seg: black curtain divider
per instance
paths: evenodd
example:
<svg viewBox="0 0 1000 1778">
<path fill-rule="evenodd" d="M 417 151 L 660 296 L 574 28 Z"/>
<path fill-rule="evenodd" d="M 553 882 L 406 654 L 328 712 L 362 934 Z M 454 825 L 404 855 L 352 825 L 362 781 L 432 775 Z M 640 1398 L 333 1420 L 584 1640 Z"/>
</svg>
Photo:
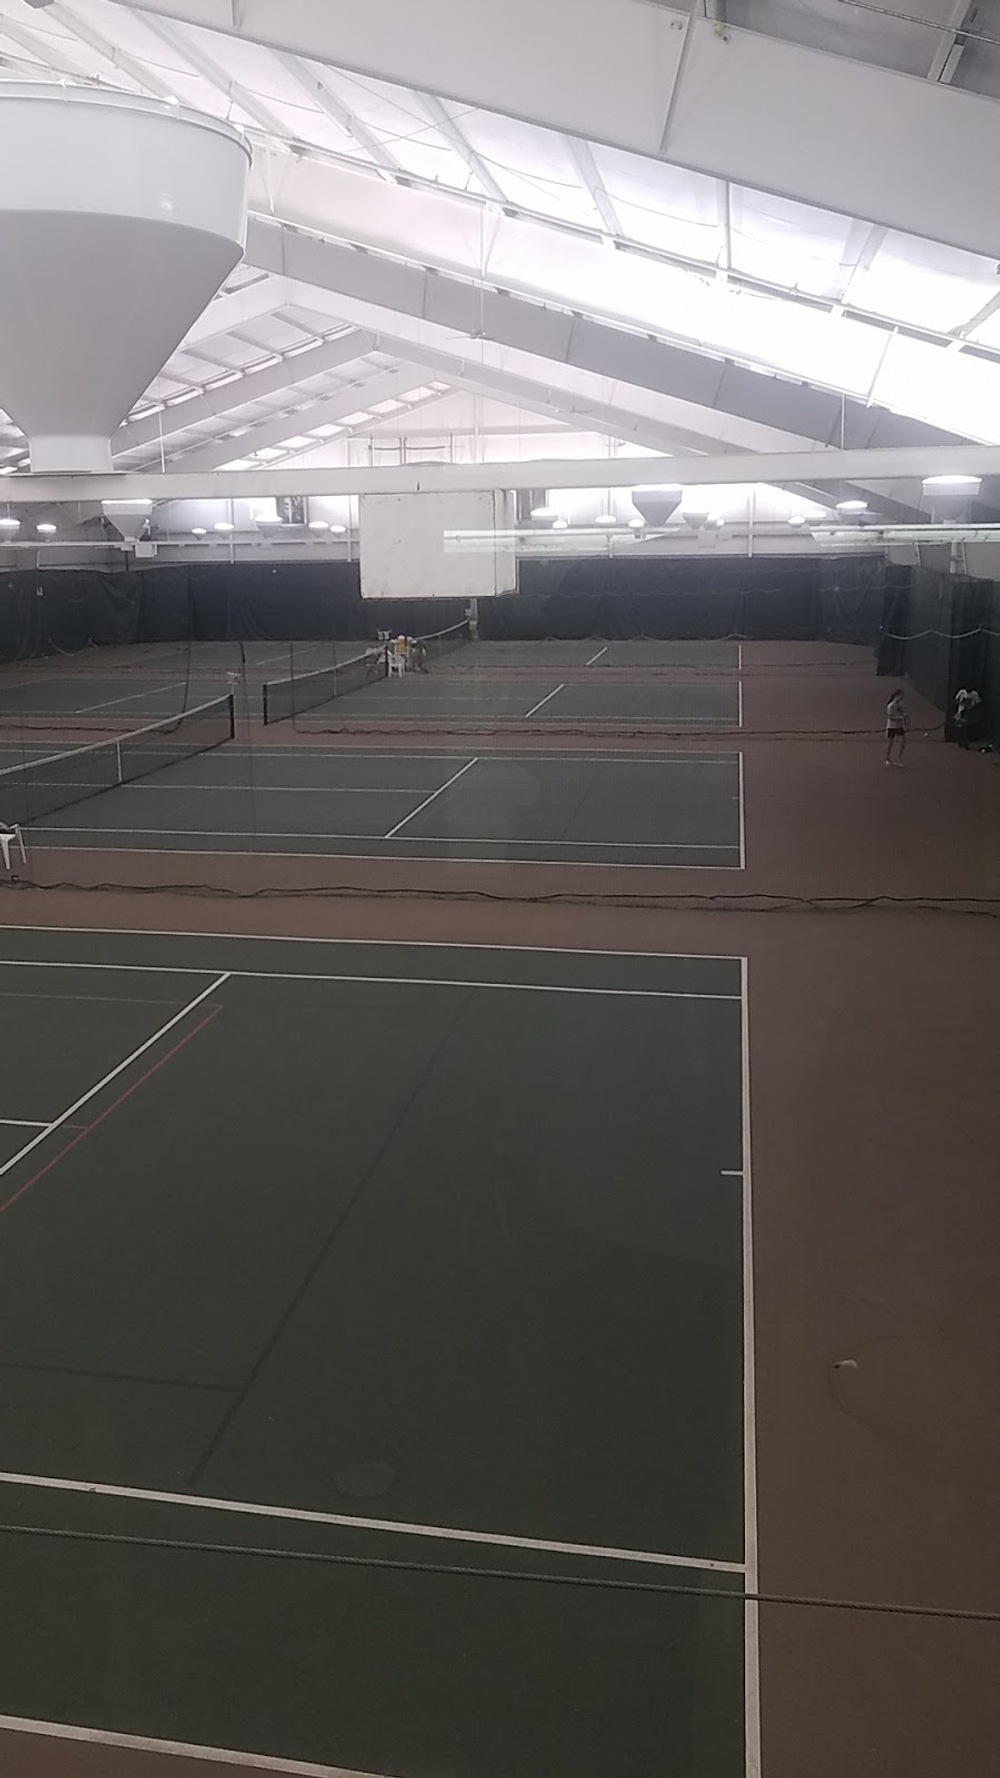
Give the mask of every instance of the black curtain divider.
<svg viewBox="0 0 1000 1778">
<path fill-rule="evenodd" d="M 419 635 L 451 626 L 465 618 L 464 600 L 362 601 L 357 563 L 230 563 L 222 561 L 112 573 L 77 570 L 23 571 L 0 580 L 0 657 L 8 660 L 133 642 L 367 640 L 381 630 Z M 882 616 L 885 570 L 881 561 L 762 558 L 695 560 L 621 558 L 521 563 L 518 594 L 479 601 L 481 635 L 488 639 L 603 638 L 740 638 L 874 642 Z"/>
<path fill-rule="evenodd" d="M 139 639 L 139 603 L 129 575 L 114 576 L 86 570 L 67 572 L 19 573 L 0 578 L 0 659 L 19 660 L 41 655 L 77 652 L 90 646 L 124 645 Z"/>
<path fill-rule="evenodd" d="M 489 640 L 600 639 L 743 639 L 832 640 L 873 646 L 880 632 L 885 574 L 883 558 L 826 561 L 808 557 L 680 559 L 619 557 L 568 561 L 530 560 L 520 563 L 519 593 L 480 603 L 480 632 Z"/>
<path fill-rule="evenodd" d="M 956 692 L 962 687 L 978 691 L 983 701 L 986 733 L 993 742 L 1000 741 L 1000 586 L 993 582 L 973 579 L 922 566 L 889 570 L 883 613 L 883 631 L 878 650 L 878 672 L 906 679 L 943 714 L 945 740 L 955 740 L 953 714 Z"/>
</svg>

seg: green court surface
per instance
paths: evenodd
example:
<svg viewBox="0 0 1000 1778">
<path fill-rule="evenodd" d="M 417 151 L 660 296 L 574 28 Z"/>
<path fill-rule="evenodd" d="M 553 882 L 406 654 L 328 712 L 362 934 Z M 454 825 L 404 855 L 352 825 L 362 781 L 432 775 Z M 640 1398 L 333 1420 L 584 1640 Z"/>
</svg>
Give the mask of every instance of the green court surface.
<svg viewBox="0 0 1000 1778">
<path fill-rule="evenodd" d="M 750 1399 L 744 973 L 739 959 L 4 929 L 0 930 L 2 1160 L 0 1164 L 0 1585 L 5 1623 L 0 1712 L 417 1778 L 585 1778 L 683 1772 L 686 1778 L 742 1778 L 755 1724 L 754 1546 Z"/>
<path fill-rule="evenodd" d="M 614 722 L 712 726 L 739 723 L 739 687 L 735 677 L 710 681 L 704 674 L 735 675 L 742 664 L 738 643 L 587 640 L 518 643 L 482 642 L 463 647 L 433 663 L 427 677 L 412 672 L 402 684 L 379 684 L 324 705 L 304 720 L 313 726 L 331 719 L 481 722 L 524 720 L 529 714 L 551 724 Z M 235 683 L 238 700 L 254 718 L 261 714 L 263 682 L 303 676 L 355 658 L 373 643 L 345 641 L 159 644 L 89 650 L 76 656 L 0 664 L 0 724 L 15 730 L 18 722 L 40 724 L 48 715 L 62 721 L 77 716 L 82 727 L 129 727 L 160 719 L 223 694 Z M 565 667 L 571 682 L 562 683 L 558 670 Z"/>
<path fill-rule="evenodd" d="M 587 865 L 740 869 L 744 861 L 743 780 L 739 754 L 464 753 L 352 752 L 316 748 L 250 748 L 228 744 L 32 823 L 29 835 L 32 844 L 160 851 L 253 851 L 294 854 Z"/>
<path fill-rule="evenodd" d="M 739 727 L 741 718 L 740 688 L 737 680 L 712 680 L 702 677 L 622 680 L 594 671 L 586 678 L 558 679 L 558 668 L 526 680 L 513 673 L 474 676 L 464 670 L 464 654 L 451 658 L 463 666 L 445 666 L 425 676 L 417 673 L 355 691 L 297 720 L 301 727 L 404 722 L 419 726 L 422 721 L 438 724 L 467 722 L 484 723 L 527 721 L 556 726 L 601 724 Z"/>
</svg>

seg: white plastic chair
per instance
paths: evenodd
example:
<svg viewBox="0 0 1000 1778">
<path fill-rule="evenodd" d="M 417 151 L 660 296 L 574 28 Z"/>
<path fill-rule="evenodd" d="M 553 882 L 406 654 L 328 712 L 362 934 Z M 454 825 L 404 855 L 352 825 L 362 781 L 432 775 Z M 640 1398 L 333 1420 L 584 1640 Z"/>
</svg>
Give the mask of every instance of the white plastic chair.
<svg viewBox="0 0 1000 1778">
<path fill-rule="evenodd" d="M 26 853 L 21 827 L 16 823 L 12 828 L 0 823 L 0 852 L 2 856 L 4 869 L 9 872 L 12 868 L 11 861 L 11 854 L 12 846 L 16 845 L 19 850 L 22 863 L 26 864 Z"/>
</svg>

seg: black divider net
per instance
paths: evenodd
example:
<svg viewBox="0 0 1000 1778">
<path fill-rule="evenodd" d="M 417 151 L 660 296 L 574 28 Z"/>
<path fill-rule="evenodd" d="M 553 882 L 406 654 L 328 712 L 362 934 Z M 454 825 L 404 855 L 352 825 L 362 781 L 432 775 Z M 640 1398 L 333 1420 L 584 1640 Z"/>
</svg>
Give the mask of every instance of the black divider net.
<svg viewBox="0 0 1000 1778">
<path fill-rule="evenodd" d="M 160 722 L 151 724 L 106 741 L 57 752 L 0 771 L 0 821 L 28 824 L 107 791 L 170 767 L 231 740 L 235 733 L 234 701 L 231 694 Z"/>
<path fill-rule="evenodd" d="M 976 580 L 921 566 L 905 570 L 891 570 L 884 603 L 882 635 L 878 651 L 879 673 L 905 679 L 942 713 L 945 739 L 955 739 L 953 715 L 956 692 L 961 688 L 977 691 L 982 699 L 985 735 L 1000 742 L 1000 586 L 990 581 Z"/>
<path fill-rule="evenodd" d="M 371 645 L 362 653 L 326 668 L 265 682 L 263 686 L 263 721 L 268 725 L 306 713 L 353 691 L 366 688 L 386 676 L 385 647 Z"/>
<path fill-rule="evenodd" d="M 375 640 L 380 630 L 414 637 L 452 628 L 467 617 L 464 600 L 362 601 L 357 563 L 225 563 L 142 569 L 116 575 L 75 569 L 23 572 L 0 578 L 0 661 L 133 643 L 209 641 Z M 694 560 L 615 557 L 564 562 L 528 560 L 520 565 L 518 594 L 479 602 L 480 633 L 486 640 L 662 638 L 820 639 L 873 645 L 879 633 L 886 568 L 881 558 L 812 559 L 807 557 Z"/>
</svg>

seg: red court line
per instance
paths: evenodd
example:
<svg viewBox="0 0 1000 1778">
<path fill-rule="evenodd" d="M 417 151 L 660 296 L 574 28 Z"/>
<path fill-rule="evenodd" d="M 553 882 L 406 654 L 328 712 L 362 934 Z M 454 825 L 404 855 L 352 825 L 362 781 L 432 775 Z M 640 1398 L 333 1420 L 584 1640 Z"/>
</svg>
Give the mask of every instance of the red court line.
<svg viewBox="0 0 1000 1778">
<path fill-rule="evenodd" d="M 91 1123 L 81 1127 L 76 1136 L 45 1163 L 9 1198 L 0 1205 L 0 1215 L 4 1214 L 8 1209 L 35 1186 L 42 1178 L 77 1146 L 197 1035 L 209 1025 L 223 1008 L 215 1006 L 201 1022 L 190 1030 L 123 1092 Z"/>
</svg>

